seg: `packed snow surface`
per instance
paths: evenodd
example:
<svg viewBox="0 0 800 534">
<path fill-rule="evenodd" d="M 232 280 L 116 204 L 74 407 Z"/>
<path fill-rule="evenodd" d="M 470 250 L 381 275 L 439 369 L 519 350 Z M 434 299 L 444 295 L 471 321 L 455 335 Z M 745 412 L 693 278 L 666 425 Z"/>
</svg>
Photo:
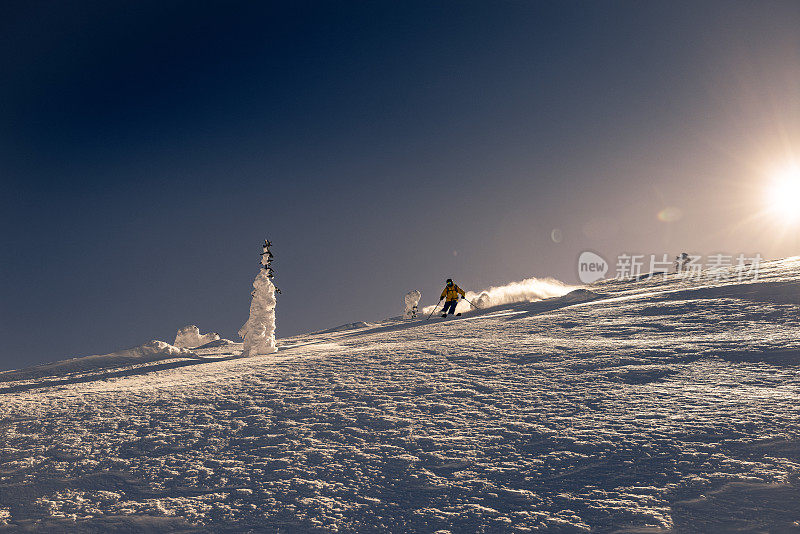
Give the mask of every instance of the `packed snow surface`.
<svg viewBox="0 0 800 534">
<path fill-rule="evenodd" d="M 0 521 L 8 531 L 353 532 L 617 532 L 794 532 L 800 530 L 800 340 L 800 259 L 763 264 L 759 281 L 688 279 L 671 275 L 638 282 L 607 281 L 536 302 L 505 305 L 451 319 L 394 320 L 279 340 L 276 354 L 240 359 L 241 344 L 201 349 L 163 361 L 96 370 L 92 377 L 66 375 L 57 385 L 34 374 L 0 374 Z"/>
</svg>

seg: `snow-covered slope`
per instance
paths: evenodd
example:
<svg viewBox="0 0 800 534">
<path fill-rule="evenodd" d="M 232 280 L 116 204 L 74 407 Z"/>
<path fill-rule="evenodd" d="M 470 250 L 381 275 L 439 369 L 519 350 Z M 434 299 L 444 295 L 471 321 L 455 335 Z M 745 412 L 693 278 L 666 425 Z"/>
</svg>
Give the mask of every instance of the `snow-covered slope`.
<svg viewBox="0 0 800 534">
<path fill-rule="evenodd" d="M 104 367 L 54 380 L 52 375 L 1 373 L 0 521 L 8 530 L 262 532 L 525 532 L 667 532 L 790 532 L 800 530 L 800 341 L 800 260 L 765 263 L 759 282 L 720 282 L 710 275 L 698 281 L 671 276 L 638 282 L 608 281 L 556 298 L 501 306 L 458 318 L 368 323 L 280 340 L 277 354 L 239 359 L 240 344 L 196 349 L 177 366 Z"/>
</svg>

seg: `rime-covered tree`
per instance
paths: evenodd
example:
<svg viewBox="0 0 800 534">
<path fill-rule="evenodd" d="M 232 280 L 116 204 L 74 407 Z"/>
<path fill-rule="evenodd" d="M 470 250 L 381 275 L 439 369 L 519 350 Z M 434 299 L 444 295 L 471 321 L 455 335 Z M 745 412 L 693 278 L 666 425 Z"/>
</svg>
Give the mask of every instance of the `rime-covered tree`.
<svg viewBox="0 0 800 534">
<path fill-rule="evenodd" d="M 421 293 L 417 290 L 412 290 L 405 295 L 404 300 L 405 309 L 404 310 L 404 316 L 408 319 L 412 319 L 417 317 L 418 309 L 418 305 L 421 298 Z"/>
<path fill-rule="evenodd" d="M 243 356 L 252 356 L 276 352 L 275 339 L 275 326 L 276 288 L 272 281 L 273 274 L 271 263 L 273 255 L 269 250 L 271 243 L 265 240 L 263 248 L 261 263 L 262 267 L 253 284 L 254 289 L 252 295 L 249 318 L 239 331 L 239 335 L 243 338 L 244 342 Z"/>
</svg>

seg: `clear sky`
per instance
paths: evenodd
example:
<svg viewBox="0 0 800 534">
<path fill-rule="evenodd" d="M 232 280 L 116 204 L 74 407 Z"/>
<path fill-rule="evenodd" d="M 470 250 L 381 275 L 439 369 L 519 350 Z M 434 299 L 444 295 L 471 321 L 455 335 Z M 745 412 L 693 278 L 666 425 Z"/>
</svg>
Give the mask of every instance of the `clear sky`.
<svg viewBox="0 0 800 534">
<path fill-rule="evenodd" d="M 590 248 L 612 259 L 619 253 L 760 253 L 767 258 L 797 254 L 799 245 L 781 220 L 762 216 L 764 186 L 778 170 L 797 162 L 800 144 L 800 2 L 526 2 L 135 2 L 20 2 L 4 5 L 0 21 L 0 164 L 3 255 L 0 277 L 0 369 L 128 348 L 155 338 L 171 342 L 177 329 L 189 323 L 233 339 L 246 318 L 262 240 L 268 236 L 274 243 L 276 282 L 283 291 L 277 310 L 278 337 L 360 320 L 374 320 L 401 313 L 405 292 L 420 288 L 424 304 L 434 303 L 447 276 L 471 290 L 533 276 L 576 282 L 578 253 Z"/>
</svg>

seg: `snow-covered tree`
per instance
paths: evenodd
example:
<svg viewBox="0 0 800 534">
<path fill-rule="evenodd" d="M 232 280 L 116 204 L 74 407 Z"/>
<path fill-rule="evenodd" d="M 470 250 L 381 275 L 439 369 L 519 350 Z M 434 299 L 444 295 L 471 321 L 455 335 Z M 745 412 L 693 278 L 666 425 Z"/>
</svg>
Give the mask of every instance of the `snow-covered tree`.
<svg viewBox="0 0 800 534">
<path fill-rule="evenodd" d="M 416 318 L 418 310 L 418 305 L 421 297 L 421 293 L 417 290 L 412 290 L 405 295 L 404 300 L 405 309 L 404 310 L 404 316 L 407 318 Z"/>
<path fill-rule="evenodd" d="M 195 325 L 188 325 L 179 329 L 176 335 L 173 345 L 180 348 L 195 348 L 214 341 L 220 340 L 219 334 L 215 333 L 200 334 L 199 328 Z"/>
<path fill-rule="evenodd" d="M 272 270 L 270 266 L 272 255 L 269 251 L 269 243 L 265 242 L 262 258 L 262 268 L 253 283 L 252 299 L 249 318 L 239 331 L 239 335 L 244 339 L 244 345 L 243 356 L 252 356 L 277 352 L 275 344 L 275 312 L 276 300 L 275 293 L 276 289 L 272 281 Z"/>
</svg>

